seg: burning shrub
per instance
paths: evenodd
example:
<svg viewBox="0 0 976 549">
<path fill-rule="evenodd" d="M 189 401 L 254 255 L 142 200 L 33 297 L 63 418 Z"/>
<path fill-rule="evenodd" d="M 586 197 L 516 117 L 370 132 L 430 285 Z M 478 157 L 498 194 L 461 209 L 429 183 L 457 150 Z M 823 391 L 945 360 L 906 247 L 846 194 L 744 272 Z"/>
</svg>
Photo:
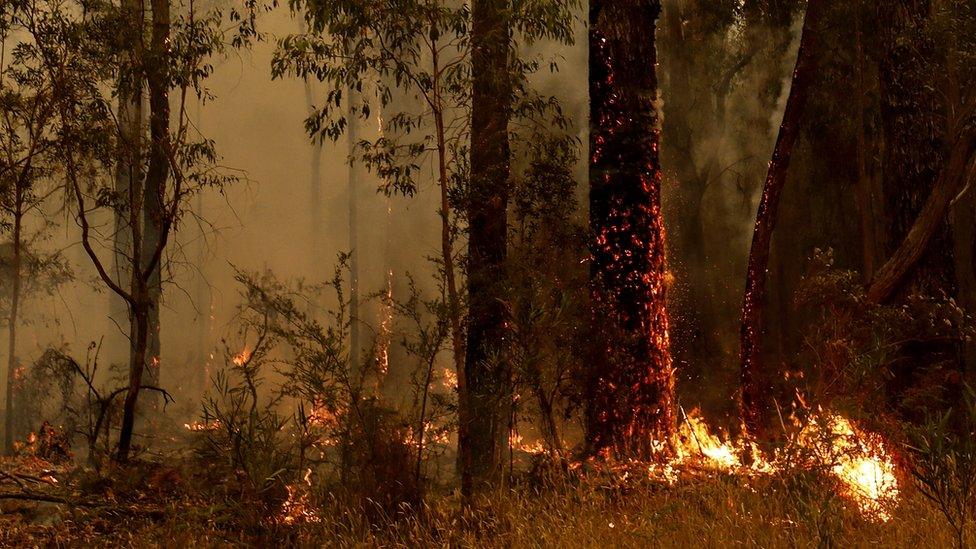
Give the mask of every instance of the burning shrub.
<svg viewBox="0 0 976 549">
<path fill-rule="evenodd" d="M 41 423 L 66 425 L 68 430 L 73 430 L 75 422 L 81 419 L 71 412 L 76 394 L 77 371 L 75 362 L 62 350 L 53 348 L 45 351 L 40 358 L 20 372 L 16 380 L 14 408 L 15 412 L 15 437 L 22 438 L 35 431 Z"/>
<path fill-rule="evenodd" d="M 373 512 L 382 517 L 395 517 L 407 509 L 420 504 L 422 492 L 421 479 L 415 476 L 414 469 L 418 448 L 410 435 L 410 431 L 397 413 L 383 408 L 374 400 L 366 400 L 355 405 L 352 413 L 358 418 L 351 422 L 341 450 L 342 456 L 339 480 L 341 488 L 352 506 L 361 507 L 368 513 Z"/>
<path fill-rule="evenodd" d="M 329 312 L 329 322 L 321 324 L 303 293 L 322 288 L 284 285 L 268 273 L 260 277 L 238 274 L 245 295 L 240 317 L 239 346 L 227 347 L 225 368 L 214 376 L 200 422 L 186 423 L 187 430 L 202 436 L 200 455 L 221 479 L 236 491 L 233 497 L 260 504 L 241 509 L 245 520 L 268 529 L 318 519 L 317 505 L 326 499 L 323 491 L 332 491 L 356 507 L 390 516 L 420 501 L 419 451 L 404 417 L 371 394 L 378 385 L 375 359 L 352 365 L 348 351 L 349 320 L 342 292 L 340 269 L 328 284 L 337 294 L 339 309 Z M 441 345 L 435 341 L 434 354 Z"/>
</svg>

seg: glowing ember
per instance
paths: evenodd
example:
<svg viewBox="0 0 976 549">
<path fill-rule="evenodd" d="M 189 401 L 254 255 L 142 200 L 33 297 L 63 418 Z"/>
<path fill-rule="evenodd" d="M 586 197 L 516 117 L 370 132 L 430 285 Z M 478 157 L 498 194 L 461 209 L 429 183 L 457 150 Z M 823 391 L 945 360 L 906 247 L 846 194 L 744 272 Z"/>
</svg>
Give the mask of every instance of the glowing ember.
<svg viewBox="0 0 976 549">
<path fill-rule="evenodd" d="M 233 363 L 237 366 L 242 366 L 246 364 L 250 359 L 253 352 L 246 347 L 238 353 L 234 355 L 232 359 Z"/>
<path fill-rule="evenodd" d="M 215 420 L 210 422 L 206 422 L 196 421 L 184 424 L 185 429 L 189 431 L 197 432 L 204 431 L 211 431 L 215 430 L 219 428 L 221 424 L 218 420 Z"/>
<path fill-rule="evenodd" d="M 393 300 L 393 271 L 391 268 L 387 274 L 387 286 L 382 301 L 382 309 L 380 313 L 380 320 L 379 333 L 377 339 L 377 344 L 376 359 L 378 371 L 381 377 L 387 374 L 389 367 L 389 351 L 392 338 L 392 327 L 394 307 Z"/>
<path fill-rule="evenodd" d="M 444 368 L 443 373 L 443 377 L 442 382 L 444 387 L 453 390 L 457 390 L 458 386 L 458 379 L 455 371 L 448 368 Z"/>
</svg>

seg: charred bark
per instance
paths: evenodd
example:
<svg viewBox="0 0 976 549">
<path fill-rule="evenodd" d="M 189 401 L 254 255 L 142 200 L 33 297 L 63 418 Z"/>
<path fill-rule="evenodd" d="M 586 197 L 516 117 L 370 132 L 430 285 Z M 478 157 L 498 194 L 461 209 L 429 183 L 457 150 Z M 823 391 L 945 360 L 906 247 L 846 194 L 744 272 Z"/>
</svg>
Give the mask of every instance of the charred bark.
<svg viewBox="0 0 976 549">
<path fill-rule="evenodd" d="M 670 356 L 666 290 L 665 238 L 660 205 L 661 172 L 658 151 L 660 135 L 657 90 L 655 30 L 661 6 L 658 0 L 593 0 L 589 9 L 590 169 L 591 290 L 596 347 L 591 365 L 587 417 L 587 441 L 591 451 L 615 456 L 648 459 L 669 451 L 676 426 L 674 408 L 674 372 Z"/>
<path fill-rule="evenodd" d="M 475 490 L 497 483 L 502 475 L 511 402 L 511 370 L 506 356 L 505 293 L 505 265 L 507 246 L 507 210 L 509 194 L 510 154 L 508 127 L 511 114 L 511 79 L 508 61 L 511 37 L 508 0 L 475 0 L 472 7 L 472 68 L 471 179 L 467 201 L 468 235 L 467 291 L 469 308 L 465 361 L 466 401 L 460 404 L 467 409 L 467 425 L 459 446 L 463 494 L 468 497 Z"/>
<path fill-rule="evenodd" d="M 747 431 L 755 437 L 764 438 L 772 407 L 769 397 L 773 394 L 772 380 L 776 373 L 769 371 L 762 357 L 762 341 L 765 330 L 763 314 L 771 243 L 776 223 L 779 204 L 785 185 L 791 157 L 800 128 L 800 123 L 817 65 L 818 27 L 824 8 L 824 0 L 810 0 L 805 17 L 797 58 L 788 99 L 760 200 L 749 257 L 740 331 L 740 341 L 742 417 Z"/>
</svg>

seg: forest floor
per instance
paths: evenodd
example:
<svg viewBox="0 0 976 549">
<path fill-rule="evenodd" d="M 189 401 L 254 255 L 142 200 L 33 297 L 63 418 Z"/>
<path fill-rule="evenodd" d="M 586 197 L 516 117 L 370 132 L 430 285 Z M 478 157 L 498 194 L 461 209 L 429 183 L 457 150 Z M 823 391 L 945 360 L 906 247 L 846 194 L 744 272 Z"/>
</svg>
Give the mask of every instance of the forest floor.
<svg viewBox="0 0 976 549">
<path fill-rule="evenodd" d="M 122 469 L 112 466 L 97 474 L 83 467 L 59 466 L 37 458 L 6 458 L 0 462 L 0 545 L 12 547 L 270 547 L 289 546 L 312 547 L 666 547 L 863 547 L 950 547 L 956 544 L 954 533 L 933 505 L 907 487 L 886 521 L 866 517 L 825 480 L 808 475 L 749 477 L 689 471 L 671 483 L 596 475 L 555 483 L 527 482 L 484 498 L 475 508 L 462 511 L 455 493 L 428 494 L 423 513 L 407 512 L 396 518 L 367 505 L 341 505 L 335 497 L 322 497 L 316 505 L 312 496 L 293 498 L 291 490 L 263 509 L 269 497 L 239 492 L 207 476 L 206 466 L 187 456 L 173 456 L 161 461 L 138 460 Z M 976 541 L 976 532 L 971 526 L 967 538 Z"/>
</svg>

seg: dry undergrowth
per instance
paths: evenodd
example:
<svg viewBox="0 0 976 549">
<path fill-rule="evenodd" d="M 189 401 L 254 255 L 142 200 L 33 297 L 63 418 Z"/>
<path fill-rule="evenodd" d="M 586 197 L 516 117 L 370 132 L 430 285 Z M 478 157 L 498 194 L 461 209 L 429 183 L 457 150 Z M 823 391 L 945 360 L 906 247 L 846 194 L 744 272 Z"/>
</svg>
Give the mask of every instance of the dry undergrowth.
<svg viewBox="0 0 976 549">
<path fill-rule="evenodd" d="M 69 546 L 158 547 L 298 546 L 307 547 L 676 547 L 709 546 L 804 547 L 821 546 L 952 547 L 955 538 L 935 507 L 908 489 L 886 523 L 864 519 L 824 478 L 806 474 L 782 475 L 765 478 L 745 478 L 715 473 L 692 473 L 672 484 L 640 479 L 623 482 L 598 474 L 572 480 L 521 485 L 484 498 L 476 508 L 462 511 L 455 494 L 430 494 L 423 513 L 407 512 L 398 518 L 385 517 L 374 510 L 344 506 L 334 498 L 317 498 L 312 494 L 303 502 L 313 507 L 312 520 L 255 520 L 255 503 L 267 495 L 239 494 L 228 486 L 200 486 L 207 473 L 190 460 L 174 465 L 143 463 L 97 476 L 86 470 L 56 471 L 57 484 L 28 482 L 31 493 L 55 495 L 71 503 L 0 499 L 4 513 L 0 517 L 0 545 L 22 547 Z M 7 460 L 4 470 L 18 469 L 33 477 L 47 465 L 40 462 L 15 464 Z M 15 493 L 23 488 L 8 481 L 0 483 L 0 494 Z"/>
</svg>

